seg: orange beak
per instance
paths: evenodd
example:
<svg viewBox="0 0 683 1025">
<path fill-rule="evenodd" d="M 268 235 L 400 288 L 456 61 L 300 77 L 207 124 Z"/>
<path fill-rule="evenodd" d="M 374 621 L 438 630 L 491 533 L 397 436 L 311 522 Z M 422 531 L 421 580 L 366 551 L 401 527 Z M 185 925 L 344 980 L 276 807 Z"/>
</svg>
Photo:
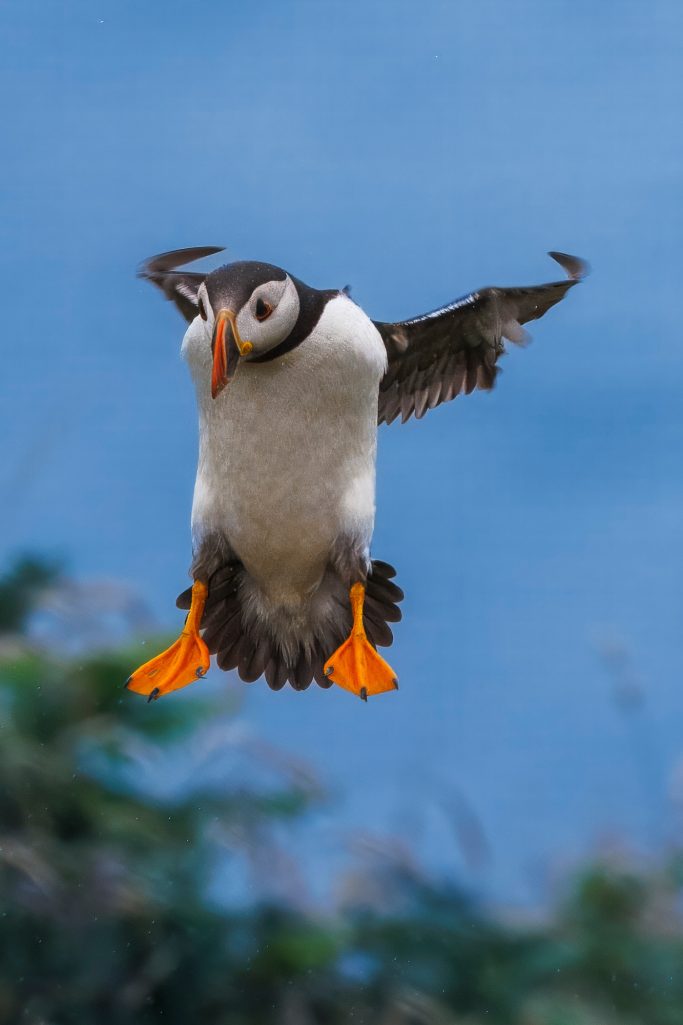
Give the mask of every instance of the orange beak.
<svg viewBox="0 0 683 1025">
<path fill-rule="evenodd" d="M 213 362 L 211 384 L 211 390 L 212 398 L 216 398 L 228 384 L 234 375 L 238 360 L 242 356 L 248 355 L 254 347 L 251 342 L 241 340 L 237 326 L 235 314 L 231 310 L 223 309 L 217 314 L 212 341 Z"/>
</svg>

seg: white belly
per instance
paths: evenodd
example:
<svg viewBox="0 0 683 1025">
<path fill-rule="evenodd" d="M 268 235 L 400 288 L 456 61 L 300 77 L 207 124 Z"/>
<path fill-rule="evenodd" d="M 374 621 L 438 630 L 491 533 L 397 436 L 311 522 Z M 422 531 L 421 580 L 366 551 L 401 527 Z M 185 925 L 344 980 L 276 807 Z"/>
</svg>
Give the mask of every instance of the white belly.
<svg viewBox="0 0 683 1025">
<path fill-rule="evenodd" d="M 330 301 L 312 335 L 289 354 L 273 362 L 258 365 L 241 363 L 231 384 L 215 401 L 210 398 L 210 341 L 200 321 L 187 332 L 184 349 L 190 361 L 197 386 L 200 415 L 200 451 L 192 518 L 194 546 L 210 533 L 221 532 L 264 593 L 276 604 L 290 605 L 301 602 L 318 586 L 336 540 L 347 537 L 369 547 L 374 521 L 377 394 L 385 363 L 385 350 L 379 334 L 364 313 L 347 298 L 341 296 Z"/>
</svg>

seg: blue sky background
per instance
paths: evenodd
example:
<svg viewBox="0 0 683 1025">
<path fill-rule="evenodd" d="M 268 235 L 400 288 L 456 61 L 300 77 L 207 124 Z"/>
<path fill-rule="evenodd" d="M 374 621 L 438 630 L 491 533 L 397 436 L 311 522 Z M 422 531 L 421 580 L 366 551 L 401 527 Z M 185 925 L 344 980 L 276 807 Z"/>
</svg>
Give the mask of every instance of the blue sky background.
<svg viewBox="0 0 683 1025">
<path fill-rule="evenodd" d="M 683 354 L 680 337 L 683 7 L 674 0 L 652 2 L 364 0 L 244 4 L 211 2 L 8 2 L 0 7 L 3 160 L 0 164 L 3 286 L 2 555 L 26 548 L 65 552 L 79 577 L 118 577 L 135 586 L 165 626 L 179 623 L 172 601 L 185 582 L 196 438 L 192 391 L 178 353 L 184 326 L 172 307 L 133 275 L 141 258 L 185 245 L 224 244 L 230 258 L 274 261 L 319 288 L 352 284 L 354 298 L 378 320 L 419 314 L 481 284 L 533 284 L 556 276 L 546 249 L 573 251 L 591 260 L 595 273 L 534 328 L 531 349 L 510 354 L 496 392 L 457 400 L 416 424 L 381 429 L 375 555 L 396 563 L 407 597 L 391 660 L 401 676 L 401 693 L 363 706 L 340 691 L 271 694 L 261 685 L 249 691 L 244 711 L 260 733 L 313 759 L 342 795 L 333 822 L 410 833 L 430 860 L 457 866 L 459 856 L 442 806 L 456 790 L 477 810 L 494 854 L 483 885 L 503 899 L 527 899 L 548 866 L 568 863 L 608 833 L 647 845 L 670 836 L 676 817 L 670 794 L 672 774 L 683 751 L 683 484 L 681 477 Z M 598 649 L 608 640 L 626 644 L 646 695 L 644 714 L 631 726 L 619 715 Z"/>
</svg>

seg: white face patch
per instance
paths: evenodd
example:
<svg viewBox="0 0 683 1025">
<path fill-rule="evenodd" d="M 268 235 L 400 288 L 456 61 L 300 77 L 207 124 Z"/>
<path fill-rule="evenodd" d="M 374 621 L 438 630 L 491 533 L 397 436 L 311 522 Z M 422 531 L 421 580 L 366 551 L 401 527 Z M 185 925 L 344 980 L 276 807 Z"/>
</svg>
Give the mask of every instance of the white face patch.
<svg viewBox="0 0 683 1025">
<path fill-rule="evenodd" d="M 255 355 L 263 354 L 278 345 L 288 337 L 299 317 L 300 305 L 298 293 L 290 277 L 286 276 L 285 280 L 274 280 L 258 286 L 237 316 L 237 327 L 242 342 L 251 341 Z M 262 314 L 267 311 L 267 316 Z"/>
<path fill-rule="evenodd" d="M 212 331 L 215 317 L 209 301 L 208 294 L 205 284 L 203 282 L 197 291 L 198 307 L 199 311 L 203 311 L 206 318 L 206 324 Z M 201 317 L 201 313 L 197 314 Z"/>
</svg>

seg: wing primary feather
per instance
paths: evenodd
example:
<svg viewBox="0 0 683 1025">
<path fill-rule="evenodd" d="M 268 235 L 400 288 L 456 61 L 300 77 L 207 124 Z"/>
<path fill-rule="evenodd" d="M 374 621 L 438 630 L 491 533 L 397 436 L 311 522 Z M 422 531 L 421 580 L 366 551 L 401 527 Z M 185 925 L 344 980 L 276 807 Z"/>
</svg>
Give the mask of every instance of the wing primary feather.
<svg viewBox="0 0 683 1025">
<path fill-rule="evenodd" d="M 179 267 L 198 260 L 224 251 L 224 247 L 208 246 L 210 247 L 192 247 L 168 251 L 149 258 L 140 265 L 138 276 L 145 278 L 152 273 L 157 274 L 175 270 Z"/>
<path fill-rule="evenodd" d="M 582 258 L 561 252 L 557 251 L 549 251 L 548 255 L 560 265 L 565 271 L 570 279 L 577 282 L 582 280 L 590 274 L 590 264 Z"/>
<path fill-rule="evenodd" d="M 207 274 L 176 269 L 183 265 L 216 253 L 223 251 L 222 247 L 211 246 L 169 251 L 150 258 L 142 263 L 138 270 L 138 277 L 151 282 L 160 289 L 169 300 L 173 302 L 186 321 L 191 322 L 197 314 L 197 293 Z"/>
<path fill-rule="evenodd" d="M 374 322 L 386 347 L 388 364 L 385 376 L 380 384 L 377 421 L 390 423 L 399 417 L 404 424 L 412 416 L 421 419 L 427 411 L 463 393 L 470 394 L 474 389 L 489 390 L 494 387 L 498 374 L 497 362 L 505 352 L 505 340 L 521 347 L 529 338 L 522 324 L 541 317 L 565 297 L 568 291 L 589 273 L 589 265 L 581 258 L 552 250 L 549 254 L 566 272 L 567 280 L 528 287 L 490 287 L 479 289 L 445 306 L 406 321 L 392 323 Z"/>
</svg>

